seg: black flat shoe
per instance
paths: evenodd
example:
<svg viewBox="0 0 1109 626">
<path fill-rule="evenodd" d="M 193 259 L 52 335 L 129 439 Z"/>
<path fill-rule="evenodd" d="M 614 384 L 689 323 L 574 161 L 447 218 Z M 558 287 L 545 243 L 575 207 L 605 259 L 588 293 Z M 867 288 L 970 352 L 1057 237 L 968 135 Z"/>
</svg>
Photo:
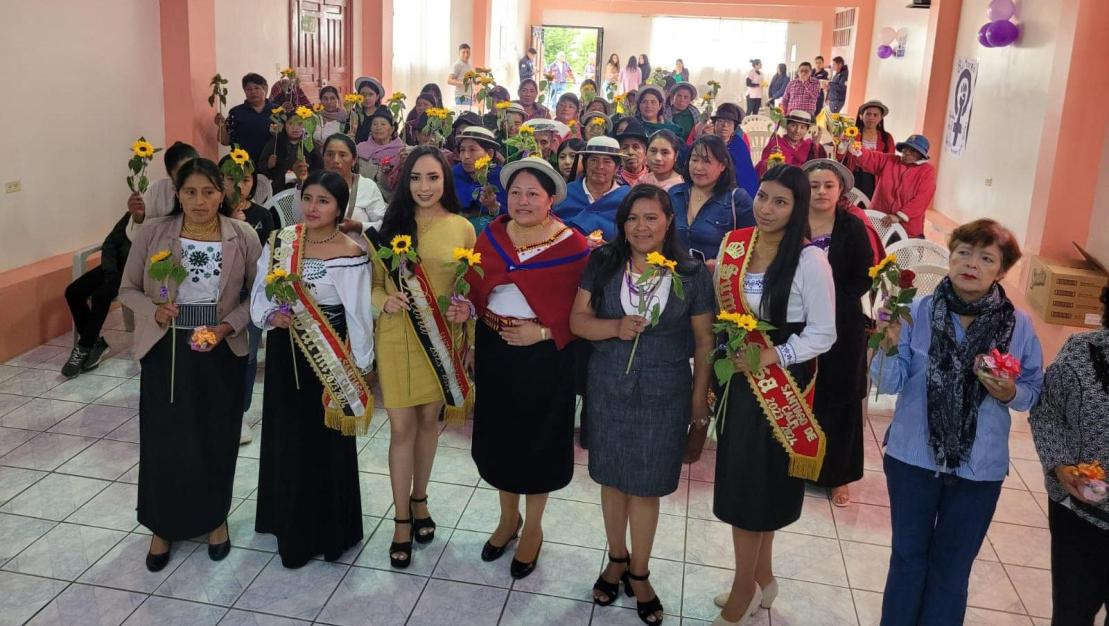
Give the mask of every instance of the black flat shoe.
<svg viewBox="0 0 1109 626">
<path fill-rule="evenodd" d="M 422 544 L 430 543 L 434 539 L 435 533 L 437 527 L 430 515 L 425 518 L 414 518 L 412 522 L 413 526 L 413 537 L 416 542 Z M 427 503 L 427 495 L 420 499 L 410 498 L 410 503 Z M 429 530 L 429 532 L 421 532 L 425 530 Z"/>
<path fill-rule="evenodd" d="M 602 601 L 594 595 L 594 603 L 600 606 L 609 606 L 618 598 L 620 583 L 625 579 L 627 570 L 625 567 L 625 572 L 614 582 L 610 582 L 603 578 L 603 574 L 599 576 L 593 587 L 593 591 L 605 594 L 607 597 L 607 601 Z M 630 563 L 630 557 L 617 558 L 609 554 L 608 558 L 611 563 L 624 564 Z"/>
<path fill-rule="evenodd" d="M 663 616 L 659 615 L 657 620 L 654 619 L 656 613 L 662 614 L 663 610 L 663 606 L 656 593 L 652 599 L 642 602 L 637 598 L 637 612 L 640 619 L 645 623 L 652 626 L 656 626 L 663 622 Z M 638 582 L 644 582 L 649 580 L 650 572 L 642 576 L 630 574 L 630 570 L 626 575 L 628 580 L 634 580 Z M 635 596 L 630 584 L 627 584 L 627 591 L 629 596 Z"/>
<path fill-rule="evenodd" d="M 412 544 L 413 546 L 412 538 L 405 542 L 392 542 L 389 549 L 389 556 L 392 567 L 402 569 L 406 568 L 411 564 Z M 400 519 L 394 518 L 394 524 L 412 524 L 412 519 Z M 404 556 L 398 557 L 394 554 L 400 554 Z"/>
<path fill-rule="evenodd" d="M 510 565 L 510 573 L 511 577 L 518 580 L 526 577 L 534 571 L 537 565 L 542 546 L 542 538 L 535 557 L 531 562 L 525 563 L 513 558 Z"/>
<path fill-rule="evenodd" d="M 160 554 L 148 553 L 145 560 L 146 568 L 151 572 L 158 572 L 165 568 L 170 559 L 172 544 L 172 542 L 165 552 Z"/>
<path fill-rule="evenodd" d="M 231 544 L 229 536 L 229 528 L 228 531 L 228 539 L 219 544 L 208 543 L 208 553 L 211 560 L 216 561 L 224 560 L 229 553 L 231 548 Z M 226 520 L 222 526 L 226 527 Z"/>
<path fill-rule="evenodd" d="M 518 518 L 518 524 L 514 533 L 504 545 L 499 546 L 493 545 L 489 539 L 484 545 L 481 554 L 481 559 L 486 562 L 491 562 L 500 558 L 504 553 L 507 545 L 518 538 L 523 522 L 522 516 Z"/>
</svg>

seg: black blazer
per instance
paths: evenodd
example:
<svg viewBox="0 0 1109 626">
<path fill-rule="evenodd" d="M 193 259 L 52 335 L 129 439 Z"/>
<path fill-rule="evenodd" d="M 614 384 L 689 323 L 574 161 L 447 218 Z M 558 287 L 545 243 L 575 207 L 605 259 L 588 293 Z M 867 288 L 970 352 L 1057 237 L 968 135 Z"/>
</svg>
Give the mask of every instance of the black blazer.
<svg viewBox="0 0 1109 626">
<path fill-rule="evenodd" d="M 834 279 L 836 299 L 836 326 L 837 338 L 831 349 L 819 357 L 819 370 L 816 393 L 819 398 L 823 392 L 845 401 L 858 402 L 866 395 L 866 319 L 862 311 L 861 298 L 869 289 L 872 282 L 867 273 L 874 258 L 865 226 L 858 218 L 841 209 L 837 209 L 828 256 Z"/>
</svg>

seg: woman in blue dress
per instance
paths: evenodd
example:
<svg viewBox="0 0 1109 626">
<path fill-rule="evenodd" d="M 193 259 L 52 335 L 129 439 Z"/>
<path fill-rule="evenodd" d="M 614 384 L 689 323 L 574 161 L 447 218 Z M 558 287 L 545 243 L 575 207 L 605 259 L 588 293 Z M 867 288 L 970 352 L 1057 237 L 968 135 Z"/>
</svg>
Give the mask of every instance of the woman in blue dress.
<svg viewBox="0 0 1109 626">
<path fill-rule="evenodd" d="M 615 221 L 617 209 L 630 188 L 620 185 L 617 178 L 617 171 L 623 157 L 619 143 L 611 137 L 601 136 L 589 140 L 584 150 L 578 152 L 578 158 L 584 160 L 584 178 L 569 182 L 566 198 L 554 208 L 555 215 L 587 236 L 600 230 L 604 241 L 611 241 L 616 235 Z"/>
<path fill-rule="evenodd" d="M 495 152 L 501 147 L 493 132 L 481 126 L 471 126 L 459 131 L 456 140 L 458 163 L 452 167 L 456 192 L 462 210 L 462 214 L 474 227 L 476 233 L 480 234 L 489 223 L 507 207 L 506 194 L 499 182 L 499 167 L 495 163 Z M 474 175 L 478 161 L 485 157 L 494 159 L 489 165 L 487 182 L 483 185 L 476 180 Z"/>
</svg>

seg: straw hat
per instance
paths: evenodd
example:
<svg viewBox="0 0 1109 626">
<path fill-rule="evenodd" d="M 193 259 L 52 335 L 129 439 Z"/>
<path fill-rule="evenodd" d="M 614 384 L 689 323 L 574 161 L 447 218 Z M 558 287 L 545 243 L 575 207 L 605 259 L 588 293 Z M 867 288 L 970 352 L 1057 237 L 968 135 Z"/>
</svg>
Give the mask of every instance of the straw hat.
<svg viewBox="0 0 1109 626">
<path fill-rule="evenodd" d="M 585 148 L 576 153 L 580 155 L 588 155 L 593 154 L 611 157 L 615 159 L 622 159 L 624 155 L 617 139 L 606 136 L 599 136 L 593 138 L 588 141 Z"/>
<path fill-rule="evenodd" d="M 380 82 L 375 78 L 366 76 L 364 77 L 360 77 L 355 80 L 355 91 L 359 91 L 363 85 L 368 83 L 377 93 L 380 100 L 384 95 L 384 88 Z"/>
<path fill-rule="evenodd" d="M 589 126 L 593 119 L 603 119 L 604 121 L 605 134 L 611 132 L 612 128 L 612 120 L 606 115 L 597 111 L 593 111 L 586 114 L 582 119 L 581 126 L 585 127 Z"/>
<path fill-rule="evenodd" d="M 508 163 L 501 169 L 500 180 L 502 187 L 507 188 L 512 175 L 519 170 L 527 169 L 538 176 L 544 176 L 554 183 L 555 189 L 554 203 L 556 204 L 562 201 L 566 195 L 566 183 L 564 179 L 545 158 L 528 156 Z"/>
<path fill-rule="evenodd" d="M 868 108 L 879 108 L 882 112 L 883 117 L 889 115 L 889 108 L 885 104 L 878 100 L 870 100 L 865 102 L 858 108 L 858 112 L 861 113 Z"/>
<path fill-rule="evenodd" d="M 500 143 L 496 138 L 493 132 L 481 126 L 470 126 L 465 128 L 456 135 L 456 146 L 464 139 L 469 139 L 473 140 L 487 148 L 494 150 L 500 148 Z"/>
<path fill-rule="evenodd" d="M 661 105 L 666 103 L 666 97 L 662 89 L 658 86 L 647 84 L 648 85 L 643 85 L 639 88 L 636 99 L 636 104 L 637 108 L 644 95 L 648 93 L 654 93 L 657 97 Z"/>
<path fill-rule="evenodd" d="M 843 193 L 845 194 L 855 187 L 855 180 L 852 172 L 845 166 L 841 163 L 833 159 L 822 158 L 820 159 L 812 159 L 803 164 L 802 168 L 807 174 L 817 168 L 826 169 L 829 167 L 837 173 L 843 184 L 844 188 Z"/>
<path fill-rule="evenodd" d="M 671 97 L 679 88 L 686 88 L 690 90 L 692 95 L 691 98 L 695 100 L 698 96 L 698 91 L 696 87 L 692 84 L 686 81 L 682 81 L 677 83 L 668 90 Z"/>
<path fill-rule="evenodd" d="M 803 110 L 793 110 L 785 118 L 786 123 L 790 121 L 812 126 L 813 122 L 812 114 Z"/>
</svg>

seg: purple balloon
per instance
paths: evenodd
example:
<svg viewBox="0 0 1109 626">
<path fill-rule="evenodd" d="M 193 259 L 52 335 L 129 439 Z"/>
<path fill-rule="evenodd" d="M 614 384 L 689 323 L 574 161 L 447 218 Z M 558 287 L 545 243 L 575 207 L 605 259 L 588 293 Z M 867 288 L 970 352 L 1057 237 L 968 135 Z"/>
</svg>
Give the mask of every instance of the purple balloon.
<svg viewBox="0 0 1109 626">
<path fill-rule="evenodd" d="M 978 32 L 977 37 L 979 43 L 984 47 L 989 48 L 993 47 L 988 40 L 986 33 L 991 23 L 987 23 L 982 25 Z"/>
<path fill-rule="evenodd" d="M 1003 47 L 1012 44 L 1019 37 L 1019 28 L 1014 24 L 1007 20 L 994 21 L 989 23 L 986 29 L 986 38 L 992 47 Z"/>
<path fill-rule="evenodd" d="M 1016 8 L 1012 0 L 991 0 L 987 12 L 987 17 L 990 22 L 1008 20 L 1014 16 Z"/>
<path fill-rule="evenodd" d="M 888 58 L 893 55 L 893 49 L 888 45 L 882 44 L 877 49 L 877 54 L 879 58 L 884 59 Z"/>
</svg>

